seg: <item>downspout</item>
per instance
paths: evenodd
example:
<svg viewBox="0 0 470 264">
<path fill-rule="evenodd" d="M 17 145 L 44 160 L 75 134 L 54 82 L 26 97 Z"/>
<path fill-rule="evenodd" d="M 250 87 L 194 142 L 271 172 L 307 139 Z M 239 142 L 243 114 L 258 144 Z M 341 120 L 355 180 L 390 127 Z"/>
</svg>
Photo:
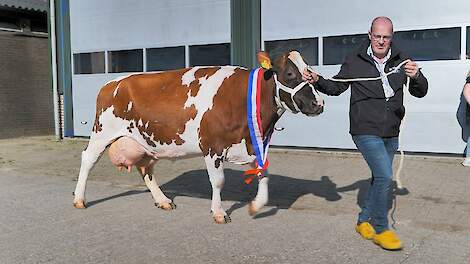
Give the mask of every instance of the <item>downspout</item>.
<svg viewBox="0 0 470 264">
<path fill-rule="evenodd" d="M 60 141 L 62 137 L 60 132 L 61 124 L 60 126 L 59 103 L 59 99 L 57 81 L 57 54 L 56 37 L 55 4 L 55 0 L 49 0 L 50 8 L 49 7 L 50 27 L 50 41 L 51 55 L 52 75 L 53 105 L 54 113 L 55 135 L 56 140 Z"/>
</svg>

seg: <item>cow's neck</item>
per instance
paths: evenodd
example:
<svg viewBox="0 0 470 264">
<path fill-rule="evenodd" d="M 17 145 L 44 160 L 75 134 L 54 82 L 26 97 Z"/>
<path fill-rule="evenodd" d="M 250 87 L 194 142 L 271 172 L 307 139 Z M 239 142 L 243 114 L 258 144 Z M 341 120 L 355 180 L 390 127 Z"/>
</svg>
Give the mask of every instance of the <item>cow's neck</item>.
<svg viewBox="0 0 470 264">
<path fill-rule="evenodd" d="M 280 116 L 277 112 L 278 112 L 278 108 L 274 98 L 275 96 L 275 81 L 272 77 L 266 81 L 264 78 L 261 81 L 261 97 L 260 101 L 261 107 L 260 112 L 263 132 L 264 136 L 273 131 L 275 123 L 279 120 Z"/>
</svg>

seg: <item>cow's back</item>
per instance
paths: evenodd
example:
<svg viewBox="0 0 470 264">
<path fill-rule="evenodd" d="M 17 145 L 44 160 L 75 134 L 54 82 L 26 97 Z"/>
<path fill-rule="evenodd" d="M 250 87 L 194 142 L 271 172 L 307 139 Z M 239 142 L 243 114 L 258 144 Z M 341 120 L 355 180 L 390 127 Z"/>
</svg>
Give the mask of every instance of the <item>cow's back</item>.
<svg viewBox="0 0 470 264">
<path fill-rule="evenodd" d="M 95 124 L 93 129 L 94 133 L 100 133 L 106 123 L 116 123 L 111 127 L 123 136 L 129 136 L 133 138 L 157 155 L 163 157 L 176 157 L 201 152 L 200 139 L 199 133 L 202 120 L 205 113 L 212 109 L 215 98 L 225 79 L 235 73 L 236 67 L 228 66 L 224 67 L 200 67 L 157 73 L 136 74 L 107 83 L 100 91 L 97 100 L 97 111 Z M 226 98 L 227 101 L 235 98 Z"/>
</svg>

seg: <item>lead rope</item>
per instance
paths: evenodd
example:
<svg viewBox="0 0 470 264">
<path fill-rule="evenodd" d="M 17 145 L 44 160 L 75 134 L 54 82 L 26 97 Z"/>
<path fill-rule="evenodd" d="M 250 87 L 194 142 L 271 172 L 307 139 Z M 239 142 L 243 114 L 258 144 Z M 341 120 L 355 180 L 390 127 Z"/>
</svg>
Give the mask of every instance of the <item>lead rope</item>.
<svg viewBox="0 0 470 264">
<path fill-rule="evenodd" d="M 402 193 L 404 194 L 408 193 L 408 190 L 404 187 L 403 187 L 400 176 L 403 167 L 404 159 L 405 156 L 402 148 L 400 148 L 400 158 L 398 167 L 395 174 L 395 179 L 397 187 L 397 192 L 393 197 L 393 202 L 392 211 L 390 215 L 392 222 L 391 227 L 395 230 L 396 230 L 395 223 L 396 225 L 397 221 L 395 218 L 395 214 L 397 206 L 397 195 Z M 410 77 L 407 77 L 407 81 L 405 86 L 404 84 L 403 95 L 403 100 L 405 99 L 405 95 L 408 91 L 410 82 Z M 406 113 L 405 113 L 400 126 L 400 131 L 402 131 L 405 124 L 406 118 Z M 399 137 L 399 143 L 401 140 L 401 136 L 402 134 L 400 132 Z"/>
<path fill-rule="evenodd" d="M 408 59 L 399 64 L 395 67 L 392 67 L 389 72 L 382 76 L 376 77 L 362 78 L 342 79 L 330 78 L 330 80 L 338 82 L 350 82 L 365 81 L 369 81 L 380 80 L 394 73 L 397 73 L 402 66 L 412 60 Z M 313 71 L 311 67 L 312 66 L 308 66 L 308 69 L 312 71 Z"/>
<path fill-rule="evenodd" d="M 404 160 L 404 152 L 402 148 L 400 148 L 400 158 L 399 165 L 395 174 L 395 179 L 397 184 L 397 188 L 400 190 L 404 190 L 407 188 L 404 188 L 400 177 L 403 166 Z M 403 101 L 405 98 L 405 94 L 408 92 L 409 88 L 410 81 L 410 77 L 407 77 L 407 81 L 405 86 L 404 84 L 403 95 Z M 404 126 L 405 126 L 406 116 L 406 111 L 403 117 L 402 122 L 400 126 L 400 131 L 402 131 Z M 399 134 L 399 135 L 399 143 L 401 140 L 402 133 Z"/>
</svg>

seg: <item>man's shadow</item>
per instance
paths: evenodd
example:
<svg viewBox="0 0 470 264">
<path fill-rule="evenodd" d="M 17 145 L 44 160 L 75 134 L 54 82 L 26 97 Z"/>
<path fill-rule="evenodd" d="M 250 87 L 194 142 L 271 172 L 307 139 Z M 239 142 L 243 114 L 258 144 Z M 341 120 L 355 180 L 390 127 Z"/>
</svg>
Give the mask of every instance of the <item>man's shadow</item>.
<svg viewBox="0 0 470 264">
<path fill-rule="evenodd" d="M 329 176 L 321 176 L 319 180 L 311 180 L 299 179 L 273 174 L 269 174 L 269 200 L 267 206 L 274 207 L 268 211 L 256 215 L 255 218 L 260 218 L 276 214 L 279 209 L 288 209 L 303 195 L 311 194 L 329 201 L 337 201 L 342 198 L 336 190 L 336 184 L 330 180 Z M 166 183 L 161 186 L 162 191 L 171 199 L 181 196 L 195 197 L 205 199 L 212 199 L 212 190 L 206 170 L 194 170 L 185 173 Z M 221 194 L 222 201 L 236 201 L 227 211 L 229 215 L 234 211 L 245 206 L 256 197 L 257 189 L 257 180 L 248 185 L 244 183 L 243 171 L 229 169 L 224 169 L 225 181 Z"/>
<path fill-rule="evenodd" d="M 360 180 L 350 185 L 344 186 L 336 189 L 338 193 L 358 190 L 357 199 L 357 204 L 359 208 L 363 208 L 371 183 L 371 179 L 367 179 L 363 180 Z M 400 196 L 407 195 L 410 193 L 408 189 L 404 188 L 398 188 L 394 180 L 391 186 L 392 190 L 389 194 L 387 206 L 388 210 L 392 209 L 393 203 L 396 199 L 396 196 Z"/>
</svg>

